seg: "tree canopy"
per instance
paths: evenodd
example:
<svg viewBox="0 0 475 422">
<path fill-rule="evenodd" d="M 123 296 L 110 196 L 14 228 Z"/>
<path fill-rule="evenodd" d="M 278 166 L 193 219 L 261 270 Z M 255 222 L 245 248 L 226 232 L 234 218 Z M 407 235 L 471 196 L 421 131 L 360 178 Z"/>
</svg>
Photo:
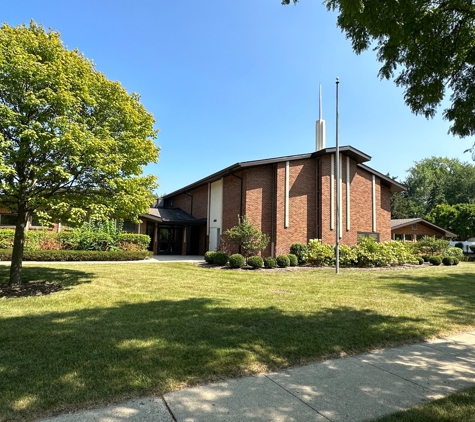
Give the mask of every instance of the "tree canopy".
<svg viewBox="0 0 475 422">
<path fill-rule="evenodd" d="M 338 11 L 337 24 L 351 41 L 354 52 L 358 54 L 372 47 L 377 53 L 377 59 L 383 64 L 378 73 L 381 78 L 394 79 L 395 83 L 404 89 L 405 102 L 415 114 L 421 114 L 428 118 L 434 116 L 448 90 L 450 94 L 450 106 L 443 111 L 443 117 L 451 123 L 449 133 L 463 137 L 475 134 L 475 88 L 473 82 L 475 78 L 475 5 L 471 2 L 463 0 L 404 0 L 400 1 L 388 0 L 324 0 L 327 9 Z M 282 0 L 282 4 L 297 3 L 299 0 Z"/>
<path fill-rule="evenodd" d="M 58 33 L 31 22 L 29 26 L 10 27 L 5 23 L 0 29 L 0 205 L 18 214 L 10 280 L 13 284 L 20 282 L 21 260 L 23 253 L 24 233 L 28 219 L 35 212 L 47 217 L 78 221 L 87 217 L 102 217 L 134 218 L 146 211 L 152 199 L 152 192 L 156 185 L 156 177 L 143 175 L 143 166 L 158 159 L 159 149 L 152 140 L 156 135 L 153 116 L 144 109 L 138 94 L 130 94 L 117 82 L 110 81 L 96 69 L 93 63 L 76 50 L 68 50 L 63 44 Z"/>
<path fill-rule="evenodd" d="M 475 204 L 461 204 L 451 205 L 442 204 L 435 207 L 427 217 L 428 220 L 439 226 L 452 231 L 458 235 L 459 239 L 464 240 L 475 236 Z"/>
<path fill-rule="evenodd" d="M 425 218 L 439 204 L 454 205 L 462 203 L 475 203 L 475 166 L 469 163 L 464 163 L 456 159 L 440 157 L 431 157 L 416 162 L 408 171 L 407 179 L 403 182 L 407 187 L 407 191 L 393 195 L 391 207 L 393 218 L 405 218 L 418 217 Z"/>
</svg>

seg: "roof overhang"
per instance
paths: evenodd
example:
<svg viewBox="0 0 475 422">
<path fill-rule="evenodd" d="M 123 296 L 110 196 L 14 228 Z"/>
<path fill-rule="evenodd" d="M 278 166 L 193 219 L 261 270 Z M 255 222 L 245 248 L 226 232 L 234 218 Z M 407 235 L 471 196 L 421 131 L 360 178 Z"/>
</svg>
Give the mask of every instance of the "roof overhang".
<svg viewBox="0 0 475 422">
<path fill-rule="evenodd" d="M 224 169 L 210 175 L 182 188 L 163 196 L 164 199 L 188 192 L 193 189 L 197 188 L 208 183 L 212 183 L 226 176 L 231 175 L 244 169 L 257 166 L 273 164 L 281 162 L 298 160 L 327 155 L 336 153 L 336 147 L 327 148 L 311 153 L 277 157 L 268 159 L 256 160 L 236 163 Z M 341 154 L 348 156 L 360 164 L 371 160 L 370 156 L 350 146 L 341 146 L 339 150 Z"/>
</svg>

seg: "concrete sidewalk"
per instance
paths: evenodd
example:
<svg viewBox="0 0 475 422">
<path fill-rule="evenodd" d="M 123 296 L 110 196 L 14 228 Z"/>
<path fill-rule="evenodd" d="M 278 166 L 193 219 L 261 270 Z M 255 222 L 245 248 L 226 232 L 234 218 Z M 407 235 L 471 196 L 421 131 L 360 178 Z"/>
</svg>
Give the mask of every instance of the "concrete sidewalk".
<svg viewBox="0 0 475 422">
<path fill-rule="evenodd" d="M 347 358 L 332 360 L 269 374 L 232 380 L 168 393 L 162 398 L 150 397 L 113 406 L 45 419 L 41 422 L 126 422 L 174 422 L 203 422 L 270 421 L 274 422 L 341 421 L 366 421 L 423 403 L 475 385 L 475 331 L 446 338 Z"/>
</svg>

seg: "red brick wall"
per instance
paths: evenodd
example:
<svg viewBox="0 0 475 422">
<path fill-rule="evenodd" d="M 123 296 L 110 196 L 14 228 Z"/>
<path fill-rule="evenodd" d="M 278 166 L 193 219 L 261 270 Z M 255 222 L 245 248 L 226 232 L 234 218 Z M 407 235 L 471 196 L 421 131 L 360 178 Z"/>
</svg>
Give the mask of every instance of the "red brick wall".
<svg viewBox="0 0 475 422">
<path fill-rule="evenodd" d="M 347 175 L 346 156 L 342 155 L 342 194 L 341 215 L 342 227 L 340 243 L 348 245 L 356 245 L 358 238 L 358 232 L 373 232 L 372 189 L 372 174 L 357 166 L 355 160 L 350 160 L 350 227 L 348 231 L 346 217 L 347 213 L 346 188 Z M 336 205 L 335 209 L 335 230 L 330 230 L 330 190 L 331 160 L 330 156 L 324 156 L 320 158 L 321 187 L 320 192 L 322 213 L 321 218 L 321 238 L 324 243 L 335 244 L 336 228 Z M 381 185 L 380 180 L 377 176 L 375 189 L 376 197 L 376 232 L 380 234 L 380 241 L 390 240 L 391 236 L 390 223 L 390 189 Z M 336 177 L 335 179 L 334 195 L 336 200 Z"/>
<path fill-rule="evenodd" d="M 273 216 L 273 192 L 274 170 L 273 165 L 266 165 L 252 168 L 246 170 L 245 185 L 245 214 L 249 221 L 253 223 L 258 229 L 269 236 L 270 241 L 267 247 L 263 252 L 264 256 L 271 256 Z"/>
<path fill-rule="evenodd" d="M 222 229 L 223 233 L 230 228 L 238 224 L 238 215 L 240 214 L 241 198 L 241 181 L 238 177 L 232 176 L 228 176 L 223 179 L 223 206 Z M 243 177 L 243 172 L 238 172 L 235 176 Z M 244 198 L 243 201 L 243 213 L 245 212 L 244 207 Z M 245 189 L 243 185 L 243 191 Z"/>
<path fill-rule="evenodd" d="M 208 194 L 208 186 L 206 183 L 205 185 L 187 192 L 189 195 L 181 194 L 173 197 L 173 203 L 172 208 L 179 208 L 188 213 L 192 215 L 196 218 L 207 218 Z"/>
<path fill-rule="evenodd" d="M 307 243 L 309 239 L 316 237 L 316 169 L 315 158 L 289 161 L 289 226 L 285 229 L 285 174 L 286 162 L 277 163 L 276 210 L 276 255 L 289 253 L 291 244 L 296 242 Z"/>
</svg>

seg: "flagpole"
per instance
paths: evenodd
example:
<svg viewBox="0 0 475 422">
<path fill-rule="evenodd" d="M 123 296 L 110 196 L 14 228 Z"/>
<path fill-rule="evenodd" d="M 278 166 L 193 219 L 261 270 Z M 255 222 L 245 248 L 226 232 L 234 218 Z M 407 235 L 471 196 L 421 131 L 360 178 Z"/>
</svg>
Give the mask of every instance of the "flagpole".
<svg viewBox="0 0 475 422">
<path fill-rule="evenodd" d="M 335 264 L 336 274 L 339 274 L 339 252 L 340 230 L 340 209 L 341 205 L 340 200 L 340 171 L 339 136 L 339 79 L 337 76 L 336 81 L 336 147 L 335 151 L 336 157 L 335 156 L 336 170 L 336 232 L 335 255 Z"/>
</svg>

